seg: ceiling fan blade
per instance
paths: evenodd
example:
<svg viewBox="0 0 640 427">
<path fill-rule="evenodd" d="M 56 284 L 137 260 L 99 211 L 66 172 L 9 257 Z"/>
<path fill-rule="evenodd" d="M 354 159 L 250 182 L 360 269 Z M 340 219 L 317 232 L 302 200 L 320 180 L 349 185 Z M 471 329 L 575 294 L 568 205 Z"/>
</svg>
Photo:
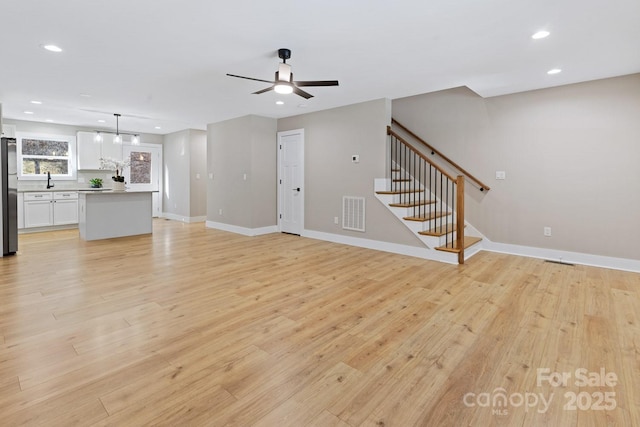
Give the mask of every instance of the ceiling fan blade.
<svg viewBox="0 0 640 427">
<path fill-rule="evenodd" d="M 298 95 L 306 99 L 312 98 L 314 96 L 294 86 L 293 88 L 293 92 Z"/>
<path fill-rule="evenodd" d="M 230 74 L 226 74 L 227 76 L 245 79 L 262 82 L 269 83 L 275 83 L 274 81 L 270 81 L 261 79 L 254 78 L 242 76 Z"/>
<path fill-rule="evenodd" d="M 293 83 L 297 86 L 301 87 L 320 86 L 338 86 L 339 82 L 336 80 L 326 80 L 324 81 L 296 81 Z"/>
<path fill-rule="evenodd" d="M 272 85 L 271 87 L 265 88 L 265 89 L 254 92 L 252 93 L 255 94 L 260 94 L 273 90 L 274 88 Z"/>
</svg>

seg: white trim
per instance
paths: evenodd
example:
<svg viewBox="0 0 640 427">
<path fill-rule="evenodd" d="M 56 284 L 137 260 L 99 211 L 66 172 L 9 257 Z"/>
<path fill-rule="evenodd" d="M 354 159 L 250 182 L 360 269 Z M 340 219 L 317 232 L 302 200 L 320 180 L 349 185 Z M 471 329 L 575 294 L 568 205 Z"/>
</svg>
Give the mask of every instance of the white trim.
<svg viewBox="0 0 640 427">
<path fill-rule="evenodd" d="M 493 242 L 485 238 L 482 241 L 483 245 L 483 249 L 488 251 L 555 261 L 566 263 L 577 264 L 603 268 L 634 272 L 640 272 L 640 260 L 636 260 L 604 256 L 582 253 L 550 249 L 532 247 Z"/>
<path fill-rule="evenodd" d="M 309 230 L 303 230 L 302 237 L 310 238 L 325 241 L 376 250 L 415 257 L 430 260 L 452 264 L 457 264 L 457 254 L 453 254 L 448 252 L 431 250 L 425 247 L 413 246 L 386 242 L 361 238 Z"/>
<path fill-rule="evenodd" d="M 279 228 L 276 225 L 252 229 L 243 227 L 211 221 L 206 221 L 206 228 L 212 228 L 243 235 L 252 237 L 266 234 L 277 233 Z"/>
<path fill-rule="evenodd" d="M 188 223 L 205 222 L 206 220 L 206 216 L 189 217 L 178 215 L 172 213 L 162 212 L 160 215 L 161 218 L 164 218 L 181 222 Z"/>
<path fill-rule="evenodd" d="M 640 272 L 640 261 L 636 260 L 610 257 L 580 253 L 491 242 L 484 236 L 477 249 L 471 253 L 465 250 L 465 259 L 483 250 L 512 255 L 528 257 L 603 268 L 634 272 Z M 377 250 L 453 264 L 457 264 L 457 254 L 451 254 L 446 252 L 431 250 L 424 248 L 366 239 L 309 230 L 304 230 L 302 236 L 309 238 Z"/>
</svg>

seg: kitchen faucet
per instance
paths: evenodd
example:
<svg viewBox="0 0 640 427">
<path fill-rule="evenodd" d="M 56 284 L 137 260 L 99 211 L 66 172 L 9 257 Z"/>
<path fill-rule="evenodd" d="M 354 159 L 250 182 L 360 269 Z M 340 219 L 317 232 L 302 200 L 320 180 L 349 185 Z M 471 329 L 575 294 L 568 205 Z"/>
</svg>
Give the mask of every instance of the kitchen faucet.
<svg viewBox="0 0 640 427">
<path fill-rule="evenodd" d="M 51 181 L 51 176 L 50 172 L 47 172 L 47 187 L 45 188 L 49 189 L 54 187 L 54 185 Z"/>
</svg>

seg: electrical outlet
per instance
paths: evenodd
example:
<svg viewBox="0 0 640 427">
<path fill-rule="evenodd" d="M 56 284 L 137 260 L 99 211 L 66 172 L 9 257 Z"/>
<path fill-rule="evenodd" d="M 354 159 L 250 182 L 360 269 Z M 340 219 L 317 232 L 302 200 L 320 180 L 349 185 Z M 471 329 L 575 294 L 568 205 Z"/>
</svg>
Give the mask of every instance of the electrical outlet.
<svg viewBox="0 0 640 427">
<path fill-rule="evenodd" d="M 199 180 L 200 179 L 200 175 L 198 172 L 196 175 L 196 179 Z"/>
<path fill-rule="evenodd" d="M 339 217 L 335 216 L 337 217 L 334 217 L 334 224 L 339 224 Z"/>
<path fill-rule="evenodd" d="M 552 235 L 551 231 L 551 227 L 544 227 L 543 233 L 544 231 L 544 236 L 549 237 Z"/>
<path fill-rule="evenodd" d="M 221 209 L 219 209 L 219 215 L 223 215 L 223 210 Z"/>
</svg>

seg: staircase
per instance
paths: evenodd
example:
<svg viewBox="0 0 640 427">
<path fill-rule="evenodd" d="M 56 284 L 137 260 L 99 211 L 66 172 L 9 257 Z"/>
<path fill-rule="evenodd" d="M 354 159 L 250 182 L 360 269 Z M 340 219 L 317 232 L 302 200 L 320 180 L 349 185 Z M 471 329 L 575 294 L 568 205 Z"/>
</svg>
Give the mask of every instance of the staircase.
<svg viewBox="0 0 640 427">
<path fill-rule="evenodd" d="M 390 169 L 388 178 L 376 179 L 374 185 L 376 197 L 426 245 L 425 258 L 443 262 L 462 264 L 467 259 L 482 249 L 482 235 L 464 220 L 464 193 L 465 175 L 454 176 L 438 165 L 390 127 L 386 130 L 390 138 Z M 482 190 L 489 187 L 481 186 Z"/>
</svg>

